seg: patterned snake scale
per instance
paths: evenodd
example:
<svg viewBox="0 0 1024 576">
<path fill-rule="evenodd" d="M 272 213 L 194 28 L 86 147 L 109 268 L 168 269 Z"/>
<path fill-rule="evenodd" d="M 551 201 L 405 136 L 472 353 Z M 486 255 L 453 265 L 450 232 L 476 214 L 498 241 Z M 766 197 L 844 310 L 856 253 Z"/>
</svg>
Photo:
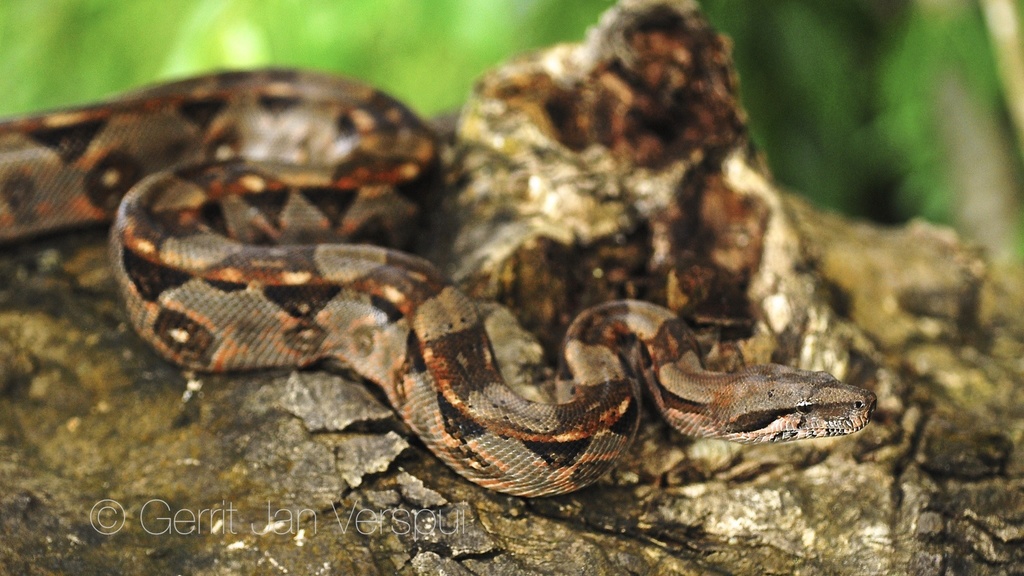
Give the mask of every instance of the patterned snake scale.
<svg viewBox="0 0 1024 576">
<path fill-rule="evenodd" d="M 389 218 L 414 214 L 415 204 L 404 192 L 435 165 L 436 143 L 429 129 L 404 106 L 374 89 L 346 80 L 286 69 L 217 74 L 149 88 L 100 104 L 0 123 L 0 243 L 114 218 L 110 251 L 115 277 L 136 332 L 165 358 L 186 369 L 215 372 L 278 367 L 304 367 L 327 358 L 340 361 L 382 388 L 394 409 L 436 456 L 465 478 L 494 490 L 527 497 L 566 493 L 590 484 L 612 467 L 637 431 L 642 387 L 671 424 L 683 433 L 750 443 L 842 435 L 864 428 L 876 403 L 872 392 L 840 383 L 832 375 L 776 365 L 754 365 L 733 373 L 705 372 L 690 329 L 668 309 L 637 301 L 613 301 L 582 312 L 566 332 L 555 390 L 559 403 L 535 403 L 518 396 L 504 382 L 476 305 L 424 259 L 361 241 L 404 226 Z"/>
</svg>

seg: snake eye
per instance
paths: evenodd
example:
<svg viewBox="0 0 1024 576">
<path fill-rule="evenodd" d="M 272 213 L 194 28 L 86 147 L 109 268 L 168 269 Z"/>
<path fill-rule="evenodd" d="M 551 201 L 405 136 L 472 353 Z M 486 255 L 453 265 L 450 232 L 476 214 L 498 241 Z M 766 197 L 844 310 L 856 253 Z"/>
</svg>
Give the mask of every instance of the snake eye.
<svg viewBox="0 0 1024 576">
<path fill-rule="evenodd" d="M 865 405 L 863 401 L 857 400 L 859 401 L 855 401 L 853 405 L 855 409 L 859 410 L 864 408 Z"/>
</svg>

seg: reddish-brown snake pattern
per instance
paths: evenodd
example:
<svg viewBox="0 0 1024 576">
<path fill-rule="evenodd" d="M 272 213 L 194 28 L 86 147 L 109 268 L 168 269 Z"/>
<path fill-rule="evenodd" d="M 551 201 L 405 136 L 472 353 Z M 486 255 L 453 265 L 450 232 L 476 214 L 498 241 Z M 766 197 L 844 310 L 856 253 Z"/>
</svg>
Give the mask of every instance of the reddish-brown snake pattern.
<svg viewBox="0 0 1024 576">
<path fill-rule="evenodd" d="M 408 192 L 435 163 L 435 137 L 406 107 L 374 89 L 346 80 L 283 69 L 213 75 L 147 89 L 102 104 L 0 123 L 0 241 L 8 242 L 57 229 L 114 219 L 110 252 L 116 279 L 136 331 L 168 360 L 188 369 L 215 371 L 307 366 L 324 359 L 338 359 L 381 388 L 396 411 L 432 452 L 463 476 L 483 486 L 516 495 L 537 496 L 569 492 L 588 485 L 612 467 L 637 430 L 642 388 L 674 427 L 685 433 L 744 442 L 769 442 L 849 434 L 865 426 L 876 403 L 873 393 L 841 383 L 828 374 L 775 365 L 755 365 L 731 374 L 704 371 L 690 329 L 668 309 L 637 301 L 612 301 L 580 313 L 565 336 L 556 388 L 560 404 L 527 402 L 505 385 L 476 305 L 424 259 L 364 242 L 398 234 L 416 207 Z"/>
</svg>

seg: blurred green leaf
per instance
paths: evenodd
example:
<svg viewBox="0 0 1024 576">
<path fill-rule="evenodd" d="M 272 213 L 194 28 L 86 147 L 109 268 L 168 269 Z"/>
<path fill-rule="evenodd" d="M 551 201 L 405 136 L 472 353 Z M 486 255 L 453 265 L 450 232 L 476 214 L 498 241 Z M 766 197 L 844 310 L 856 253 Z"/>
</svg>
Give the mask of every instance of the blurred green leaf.
<svg viewBox="0 0 1024 576">
<path fill-rule="evenodd" d="M 612 0 L 134 0 L 3 0 L 0 4 L 0 115 L 11 115 L 89 101 L 147 83 L 217 69 L 274 65 L 319 69 L 357 77 L 385 89 L 427 116 L 458 107 L 481 72 L 516 54 L 558 42 L 579 40 Z M 955 222 L 951 212 L 953 189 L 936 121 L 935 85 L 951 70 L 962 76 L 975 99 L 992 114 L 1006 115 L 984 24 L 976 4 L 967 0 L 850 0 L 842 3 L 813 0 L 705 0 L 702 5 L 712 23 L 733 38 L 743 97 L 756 143 L 764 150 L 778 180 L 826 207 L 891 223 L 920 214 L 938 222 Z M 1001 137 L 1013 142 L 1009 126 Z"/>
<path fill-rule="evenodd" d="M 350 0 L 343 2 L 327 0 L 193 0 L 124 2 L 120 0 L 5 0 L 0 6 L 0 113 L 8 115 L 92 100 L 145 83 L 222 68 L 241 68 L 272 65 L 321 69 L 358 77 L 388 90 L 427 115 L 456 107 L 464 100 L 475 76 L 511 55 L 561 41 L 578 40 L 611 1 L 565 2 L 534 0 L 508 0 L 481 2 L 470 0 Z"/>
</svg>

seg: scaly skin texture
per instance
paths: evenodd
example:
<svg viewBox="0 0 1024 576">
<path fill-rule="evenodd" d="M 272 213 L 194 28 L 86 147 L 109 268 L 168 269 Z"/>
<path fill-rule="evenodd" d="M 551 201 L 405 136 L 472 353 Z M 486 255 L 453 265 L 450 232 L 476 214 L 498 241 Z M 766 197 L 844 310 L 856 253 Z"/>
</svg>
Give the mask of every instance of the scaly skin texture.
<svg viewBox="0 0 1024 576">
<path fill-rule="evenodd" d="M 434 137 L 406 107 L 375 90 L 349 81 L 284 69 L 208 76 L 141 91 L 105 104 L 0 124 L 0 242 L 109 219 L 117 212 L 109 249 L 117 282 L 136 331 L 169 361 L 193 370 L 222 371 L 310 365 L 326 358 L 339 360 L 382 388 L 396 411 L 433 453 L 465 478 L 491 489 L 527 497 L 570 492 L 592 483 L 613 465 L 636 432 L 643 386 L 670 423 L 684 433 L 745 442 L 770 442 L 853 433 L 866 425 L 876 402 L 873 393 L 840 383 L 829 374 L 762 364 L 727 374 L 704 371 L 690 329 L 668 309 L 629 299 L 584 310 L 567 332 L 561 354 L 557 404 L 532 403 L 515 394 L 504 382 L 475 304 L 425 260 L 363 241 L 401 241 L 416 207 L 410 196 L 436 163 Z"/>
</svg>

